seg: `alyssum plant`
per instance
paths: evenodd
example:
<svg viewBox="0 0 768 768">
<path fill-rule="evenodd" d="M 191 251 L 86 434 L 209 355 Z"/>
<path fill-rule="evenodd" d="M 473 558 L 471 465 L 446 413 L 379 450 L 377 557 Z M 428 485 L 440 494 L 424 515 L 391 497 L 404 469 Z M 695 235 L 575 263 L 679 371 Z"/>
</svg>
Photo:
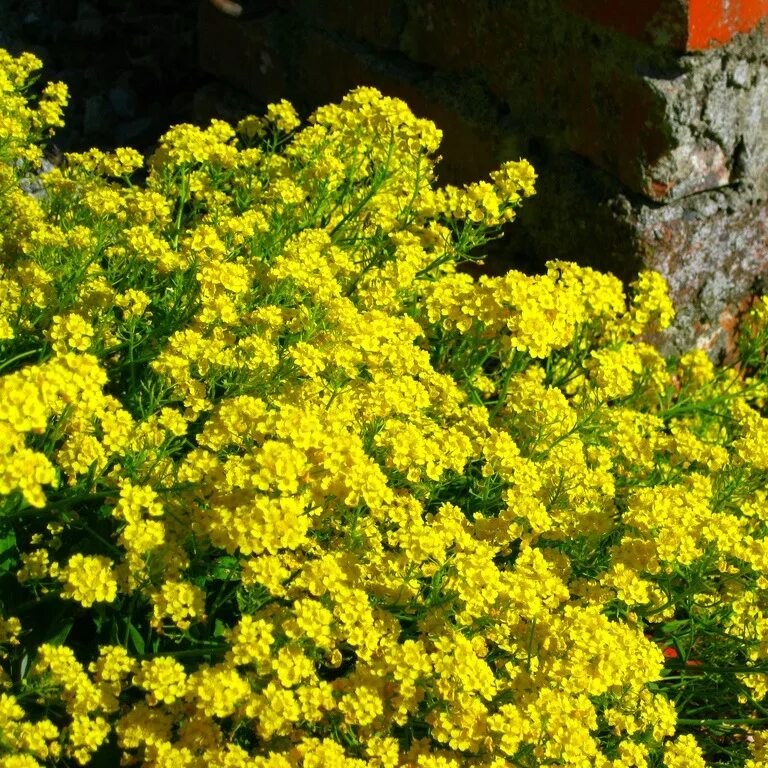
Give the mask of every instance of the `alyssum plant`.
<svg viewBox="0 0 768 768">
<path fill-rule="evenodd" d="M 435 189 L 433 167 L 441 133 L 398 101 L 365 87 L 315 112 L 303 128 L 288 102 L 271 105 L 264 118 L 171 127 L 139 181 L 143 160 L 133 149 L 68 155 L 66 165 L 41 177 L 44 193 L 33 198 L 23 188 L 67 99 L 63 85 L 33 90 L 34 56 L 0 56 L 0 767 L 66 766 L 475 768 L 768 766 L 768 607 L 766 341 L 768 302 L 758 302 L 743 336 L 740 365 L 715 368 L 700 350 L 667 361 L 638 336 L 669 324 L 673 311 L 661 276 L 642 272 L 627 298 L 617 278 L 569 263 L 550 262 L 546 274 L 473 278 L 457 270 L 534 192 L 535 173 L 526 161 L 506 163 L 485 182 Z"/>
</svg>

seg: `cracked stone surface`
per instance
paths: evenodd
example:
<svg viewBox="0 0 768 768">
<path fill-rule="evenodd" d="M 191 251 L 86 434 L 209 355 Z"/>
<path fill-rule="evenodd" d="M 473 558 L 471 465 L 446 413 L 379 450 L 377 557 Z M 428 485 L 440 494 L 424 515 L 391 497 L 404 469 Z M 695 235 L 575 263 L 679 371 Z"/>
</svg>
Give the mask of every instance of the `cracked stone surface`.
<svg viewBox="0 0 768 768">
<path fill-rule="evenodd" d="M 755 45 L 753 39 L 746 37 L 714 51 L 681 57 L 681 75 L 669 78 L 646 78 L 647 82 L 663 97 L 665 105 L 665 121 L 669 128 L 672 147 L 649 169 L 646 193 L 654 200 L 672 200 L 706 189 L 713 189 L 738 180 L 765 186 L 768 172 L 768 46 Z"/>
<path fill-rule="evenodd" d="M 768 273 L 768 202 L 731 188 L 692 196 L 661 207 L 641 206 L 633 214 L 638 235 L 649 247 L 646 266 L 660 271 L 667 279 L 677 311 L 677 317 L 671 329 L 655 339 L 659 347 L 666 354 L 679 354 L 692 347 L 704 348 L 715 360 L 728 359 L 733 353 L 735 324 Z"/>
</svg>

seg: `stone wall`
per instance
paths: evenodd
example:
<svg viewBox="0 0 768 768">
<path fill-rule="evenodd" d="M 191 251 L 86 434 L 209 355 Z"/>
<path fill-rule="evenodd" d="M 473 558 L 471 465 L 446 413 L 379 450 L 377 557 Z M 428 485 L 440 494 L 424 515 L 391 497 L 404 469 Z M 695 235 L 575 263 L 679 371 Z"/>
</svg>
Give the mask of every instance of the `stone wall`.
<svg viewBox="0 0 768 768">
<path fill-rule="evenodd" d="M 673 328 L 655 341 L 666 354 L 700 346 L 720 360 L 730 351 L 738 319 L 768 273 L 768 39 L 765 34 L 768 0 L 638 0 L 634 4 L 602 0 L 381 0 L 364 6 L 351 0 L 276 0 L 253 19 L 230 19 L 201 1 L 199 20 L 199 59 L 202 67 L 254 96 L 252 107 L 282 98 L 289 98 L 305 115 L 321 104 L 337 100 L 356 85 L 370 85 L 405 100 L 416 114 L 433 119 L 444 132 L 439 177 L 444 182 L 460 183 L 480 179 L 505 160 L 527 157 L 539 171 L 538 195 L 527 202 L 507 236 L 492 249 L 484 269 L 499 272 L 511 267 L 535 272 L 550 258 L 562 258 L 608 270 L 629 281 L 641 267 L 659 269 L 669 280 L 679 316 Z"/>
</svg>

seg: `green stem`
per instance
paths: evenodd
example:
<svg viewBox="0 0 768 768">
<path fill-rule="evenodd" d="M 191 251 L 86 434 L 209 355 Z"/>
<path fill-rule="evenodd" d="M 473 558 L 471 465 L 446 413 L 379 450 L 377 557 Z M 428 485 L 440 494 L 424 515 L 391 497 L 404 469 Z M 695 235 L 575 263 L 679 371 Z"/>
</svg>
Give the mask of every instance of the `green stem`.
<svg viewBox="0 0 768 768">
<path fill-rule="evenodd" d="M 181 227 L 184 207 L 187 201 L 188 189 L 187 175 L 185 173 L 182 177 L 178 208 L 175 224 L 175 232 L 172 241 L 174 250 L 178 248 L 178 244 L 181 231 Z"/>
<path fill-rule="evenodd" d="M 69 499 L 61 499 L 47 504 L 42 508 L 33 507 L 28 504 L 22 505 L 15 515 L 17 517 L 39 516 L 47 512 L 49 514 L 61 512 L 63 508 L 68 508 L 82 502 L 94 501 L 116 496 L 119 492 L 115 490 L 111 491 L 94 493 Z"/>
<path fill-rule="evenodd" d="M 515 372 L 513 362 L 513 358 L 510 358 L 509 364 L 504 374 L 504 378 L 502 384 L 502 388 L 498 395 L 498 397 L 489 417 L 489 422 L 495 418 L 501 408 L 505 403 L 506 397 L 513 373 Z"/>
<path fill-rule="evenodd" d="M 222 583 L 220 588 L 211 608 L 209 619 L 214 617 L 218 609 L 226 600 L 221 598 L 227 586 L 231 583 L 233 575 L 237 569 L 237 564 L 230 566 L 226 578 Z"/>
<path fill-rule="evenodd" d="M 393 130 L 391 129 L 391 134 L 387 157 L 382 171 L 380 177 L 373 182 L 368 192 L 362 198 L 353 209 L 348 212 L 336 225 L 329 234 L 333 239 L 338 230 L 349 220 L 355 217 L 362 209 L 378 192 L 389 177 L 389 167 L 393 152 L 394 145 Z"/>
<path fill-rule="evenodd" d="M 11 365 L 15 362 L 26 357 L 39 353 L 42 350 L 38 349 L 33 349 L 19 354 L 3 362 L 0 366 L 0 371 L 7 367 Z"/>
<path fill-rule="evenodd" d="M 679 719 L 676 720 L 678 725 L 693 726 L 710 726 L 733 725 L 760 725 L 768 723 L 768 718 L 744 718 L 722 719 Z"/>
<path fill-rule="evenodd" d="M 87 525 L 83 524 L 82 529 L 86 531 L 89 535 L 101 543 L 115 556 L 119 558 L 123 557 L 123 552 L 118 548 L 92 529 Z"/>
<path fill-rule="evenodd" d="M 129 324 L 130 331 L 130 335 L 128 347 L 128 357 L 130 381 L 130 390 L 132 394 L 135 392 L 136 384 L 136 362 L 134 356 L 135 346 L 135 321 L 133 318 Z"/>
<path fill-rule="evenodd" d="M 686 664 L 682 666 L 675 665 L 669 667 L 672 671 L 701 672 L 715 672 L 725 674 L 733 673 L 748 674 L 766 674 L 766 666 L 749 667 L 745 666 L 730 666 L 726 667 L 713 665 L 697 664 Z"/>
<path fill-rule="evenodd" d="M 61 595 L 57 593 L 50 593 L 46 595 L 29 601 L 18 604 L 13 607 L 13 612 L 23 613 L 24 611 L 37 606 L 55 601 L 60 599 Z"/>
<path fill-rule="evenodd" d="M 207 657 L 214 653 L 225 652 L 229 650 L 231 646 L 224 644 L 216 644 L 206 648 L 193 649 L 177 651 L 160 651 L 144 654 L 146 659 L 166 656 L 176 658 L 186 658 Z"/>
</svg>

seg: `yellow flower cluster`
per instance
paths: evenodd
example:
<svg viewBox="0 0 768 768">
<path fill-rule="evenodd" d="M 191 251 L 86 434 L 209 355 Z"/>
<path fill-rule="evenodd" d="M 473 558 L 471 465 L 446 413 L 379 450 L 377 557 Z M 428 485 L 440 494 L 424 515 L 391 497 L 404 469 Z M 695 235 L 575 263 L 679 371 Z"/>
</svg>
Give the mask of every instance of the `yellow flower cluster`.
<svg viewBox="0 0 768 768">
<path fill-rule="evenodd" d="M 110 560 L 102 556 L 87 556 L 77 553 L 70 558 L 66 566 L 51 573 L 57 577 L 65 584 L 61 596 L 76 600 L 84 606 L 89 607 L 98 602 L 110 603 L 115 599 L 117 592 L 117 584 L 112 571 L 112 564 Z"/>
<path fill-rule="evenodd" d="M 768 427 L 760 397 L 766 394 L 749 372 L 719 371 L 696 350 L 676 361 L 665 360 L 640 336 L 666 328 L 674 315 L 663 278 L 644 271 L 631 286 L 629 300 L 619 279 L 579 265 L 550 261 L 545 274 L 473 278 L 456 268 L 484 232 L 512 219 L 522 200 L 534 193 L 535 172 L 523 159 L 463 188 L 433 188 L 440 130 L 368 86 L 316 111 L 304 128 L 290 103 L 271 104 L 264 118 L 173 127 L 159 142 L 144 189 L 130 175 L 142 164 L 132 149 L 72 155 L 69 165 L 46 175 L 44 206 L 21 188 L 17 157 L 33 161 L 43 125 L 56 125 L 63 88 L 48 87 L 34 110 L 23 91 L 35 58 L 0 53 L 0 768 L 86 764 L 102 748 L 115 761 L 152 768 L 505 768 L 510 765 L 596 767 L 707 766 L 705 751 L 667 694 L 677 677 L 685 683 L 686 659 L 667 656 L 673 638 L 680 654 L 702 638 L 713 662 L 733 666 L 732 720 L 757 720 L 768 692 L 768 518 L 765 513 Z M 765 739 L 743 740 L 744 766 L 765 762 Z M 73 624 L 46 626 L 49 603 L 71 614 Z M 727 638 L 730 650 L 717 657 L 710 637 Z M 707 626 L 684 650 L 679 638 Z"/>
</svg>

